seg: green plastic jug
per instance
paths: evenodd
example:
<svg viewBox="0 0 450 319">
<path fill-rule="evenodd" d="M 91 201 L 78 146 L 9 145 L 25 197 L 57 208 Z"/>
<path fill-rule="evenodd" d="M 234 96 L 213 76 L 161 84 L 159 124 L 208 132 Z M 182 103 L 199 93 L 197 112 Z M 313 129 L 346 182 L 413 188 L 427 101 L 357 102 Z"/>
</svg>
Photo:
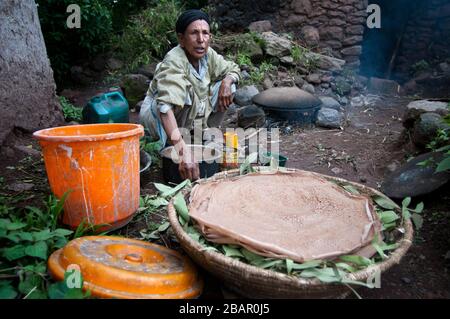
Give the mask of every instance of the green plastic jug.
<svg viewBox="0 0 450 319">
<path fill-rule="evenodd" d="M 116 91 L 99 95 L 92 98 L 83 109 L 82 113 L 83 117 L 83 123 L 87 124 L 100 123 L 129 123 L 129 106 L 127 101 L 123 95 L 120 92 Z"/>
</svg>

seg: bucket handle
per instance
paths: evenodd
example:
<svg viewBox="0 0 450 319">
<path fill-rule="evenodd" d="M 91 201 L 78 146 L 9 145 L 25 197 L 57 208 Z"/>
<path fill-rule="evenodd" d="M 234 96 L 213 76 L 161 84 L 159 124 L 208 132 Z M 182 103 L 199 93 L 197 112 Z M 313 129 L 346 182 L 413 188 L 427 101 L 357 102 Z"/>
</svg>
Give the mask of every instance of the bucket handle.
<svg viewBox="0 0 450 319">
<path fill-rule="evenodd" d="M 126 101 L 122 94 L 119 92 L 116 91 L 114 92 L 105 93 L 104 95 L 106 98 L 117 99 L 117 96 L 120 100 L 124 100 Z"/>
</svg>

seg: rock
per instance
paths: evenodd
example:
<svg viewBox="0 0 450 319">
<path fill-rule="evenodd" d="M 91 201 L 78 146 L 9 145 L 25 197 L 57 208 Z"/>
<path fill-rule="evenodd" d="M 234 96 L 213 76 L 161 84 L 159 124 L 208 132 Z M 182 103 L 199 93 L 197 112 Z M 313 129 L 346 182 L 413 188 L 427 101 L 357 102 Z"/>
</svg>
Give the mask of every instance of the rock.
<svg viewBox="0 0 450 319">
<path fill-rule="evenodd" d="M 412 94 L 416 92 L 417 92 L 417 82 L 413 79 L 411 79 L 411 80 L 405 83 L 402 87 L 402 92 L 405 94 Z"/>
<path fill-rule="evenodd" d="M 104 55 L 99 55 L 95 57 L 90 64 L 90 65 L 94 71 L 100 72 L 103 71 L 106 67 L 106 60 Z"/>
<path fill-rule="evenodd" d="M 304 84 L 301 89 L 311 94 L 315 94 L 315 90 L 314 86 L 308 83 L 304 83 Z"/>
<path fill-rule="evenodd" d="M 153 63 L 141 66 L 136 72 L 137 74 L 141 74 L 147 77 L 147 78 L 152 79 L 154 76 L 157 65 L 157 63 L 155 62 Z"/>
<path fill-rule="evenodd" d="M 379 78 L 371 77 L 370 79 L 369 88 L 370 92 L 375 94 L 396 95 L 400 92 L 400 87 L 398 83 L 392 80 L 383 79 Z"/>
<path fill-rule="evenodd" d="M 313 73 L 314 74 L 310 74 L 306 77 L 306 81 L 313 84 L 320 84 L 321 82 L 321 76 L 319 74 Z"/>
<path fill-rule="evenodd" d="M 294 60 L 292 56 L 283 56 L 285 57 L 281 57 L 280 60 L 283 63 L 289 65 L 295 65 L 295 64 Z"/>
<path fill-rule="evenodd" d="M 335 83 L 331 84 L 333 88 L 338 95 L 342 96 L 350 94 L 351 92 L 352 87 L 350 83 L 348 83 L 346 79 L 342 77 L 337 77 Z"/>
<path fill-rule="evenodd" d="M 364 177 L 360 177 L 360 179 L 359 179 L 361 183 L 366 183 L 367 181 L 368 180 Z"/>
<path fill-rule="evenodd" d="M 292 47 L 292 41 L 276 34 L 273 32 L 262 32 L 261 36 L 265 43 L 265 47 L 264 49 L 266 54 L 275 57 L 281 57 L 290 56 Z"/>
<path fill-rule="evenodd" d="M 237 105 L 242 106 L 246 106 L 252 104 L 252 98 L 259 93 L 259 90 L 253 85 L 249 86 L 245 86 L 237 90 L 234 97 L 234 101 Z"/>
<path fill-rule="evenodd" d="M 266 90 L 271 88 L 275 86 L 274 85 L 272 81 L 268 78 L 265 78 L 263 82 L 263 88 Z"/>
<path fill-rule="evenodd" d="M 410 279 L 406 277 L 402 277 L 401 279 L 403 283 L 404 282 L 406 284 L 410 284 L 412 282 L 411 279 Z"/>
<path fill-rule="evenodd" d="M 428 166 L 416 165 L 419 163 L 427 161 L 438 163 L 443 159 L 443 153 L 431 152 L 419 156 L 406 163 L 393 173 L 386 178 L 382 185 L 382 192 L 388 196 L 388 197 L 401 199 L 407 197 L 413 197 L 427 194 L 432 192 L 447 183 L 450 179 L 450 172 L 445 172 L 435 173 L 436 164 L 432 164 Z"/>
<path fill-rule="evenodd" d="M 250 105 L 242 108 L 238 110 L 238 114 L 237 118 L 238 126 L 245 129 L 245 128 L 254 127 L 260 127 L 264 126 L 265 122 L 265 114 L 263 110 L 257 106 L 253 105 Z"/>
<path fill-rule="evenodd" d="M 122 66 L 124 65 L 123 62 L 115 58 L 109 58 L 106 63 L 106 65 L 108 69 L 114 71 L 119 70 L 124 67 Z"/>
<path fill-rule="evenodd" d="M 330 84 L 328 83 L 323 83 L 322 82 L 321 87 L 325 89 L 329 89 L 330 88 Z"/>
<path fill-rule="evenodd" d="M 76 125 L 80 125 L 80 123 L 76 121 L 71 121 L 66 124 L 69 126 Z"/>
<path fill-rule="evenodd" d="M 247 80 L 250 79 L 251 76 L 250 75 L 246 70 L 244 70 L 241 72 L 241 76 L 243 80 Z"/>
<path fill-rule="evenodd" d="M 441 63 L 440 62 L 439 67 L 440 71 L 446 74 L 450 73 L 450 64 L 445 62 Z"/>
<path fill-rule="evenodd" d="M 340 72 L 343 70 L 343 66 L 346 64 L 346 60 L 339 59 L 332 57 L 312 52 L 311 53 L 310 51 L 305 53 L 305 57 L 311 60 L 316 61 L 317 65 L 317 67 L 321 70 L 329 71 L 334 72 Z"/>
<path fill-rule="evenodd" d="M 40 151 L 33 148 L 32 145 L 24 146 L 26 145 L 14 145 L 14 148 L 15 150 L 20 152 L 27 156 L 35 157 L 39 157 L 41 156 L 41 152 Z"/>
<path fill-rule="evenodd" d="M 395 171 L 399 168 L 400 164 L 398 161 L 395 161 L 386 166 L 389 172 L 393 173 Z"/>
<path fill-rule="evenodd" d="M 305 80 L 301 76 L 297 75 L 295 76 L 294 77 L 294 82 L 296 86 L 300 88 L 305 84 Z"/>
<path fill-rule="evenodd" d="M 313 9 L 312 5 L 310 0 L 294 0 L 293 2 L 292 0 L 291 6 L 294 12 L 298 14 L 303 14 L 310 15 Z"/>
<path fill-rule="evenodd" d="M 31 183 L 29 183 L 15 182 L 15 183 L 8 185 L 6 188 L 11 191 L 17 192 L 21 192 L 28 191 L 34 188 L 35 185 Z"/>
<path fill-rule="evenodd" d="M 343 44 L 343 45 L 348 46 L 355 45 L 360 43 L 363 42 L 363 36 L 355 35 L 356 36 L 351 36 L 347 38 L 344 39 Z"/>
<path fill-rule="evenodd" d="M 306 26 L 302 28 L 301 33 L 302 36 L 306 44 L 311 47 L 316 46 L 319 44 L 320 40 L 320 35 L 318 29 L 312 26 Z"/>
<path fill-rule="evenodd" d="M 249 30 L 254 32 L 258 32 L 260 33 L 265 32 L 272 31 L 272 26 L 270 21 L 266 20 L 260 20 L 262 21 L 258 21 L 252 22 L 249 26 Z"/>
<path fill-rule="evenodd" d="M 342 27 L 334 26 L 328 26 L 330 27 L 325 27 L 320 29 L 320 35 L 321 39 L 326 40 L 335 40 L 341 42 L 344 40 L 344 31 Z"/>
<path fill-rule="evenodd" d="M 322 107 L 324 108 L 333 109 L 335 110 L 340 111 L 343 109 L 340 103 L 333 98 L 331 97 L 319 97 L 319 98 L 322 102 Z"/>
<path fill-rule="evenodd" d="M 135 105 L 144 98 L 148 89 L 150 80 L 145 76 L 141 74 L 127 74 L 122 78 L 121 87 L 127 99 L 130 106 L 131 107 Z"/>
<path fill-rule="evenodd" d="M 421 114 L 428 112 L 432 112 L 445 116 L 450 113 L 449 112 L 446 102 L 435 101 L 425 100 L 417 100 L 419 101 L 414 101 L 408 104 L 406 108 L 407 108 L 406 112 L 405 112 L 403 125 L 408 128 L 412 127 Z"/>
<path fill-rule="evenodd" d="M 344 122 L 344 115 L 338 111 L 334 109 L 326 108 L 322 107 L 318 112 L 317 116 L 316 125 L 319 126 L 327 128 L 340 128 L 343 126 Z"/>
<path fill-rule="evenodd" d="M 360 45 L 355 45 L 357 46 L 353 46 L 342 49 L 341 52 L 343 55 L 352 56 L 357 56 L 361 55 L 362 51 L 362 46 Z M 353 62 L 352 60 L 351 62 Z"/>
<path fill-rule="evenodd" d="M 70 69 L 71 79 L 75 82 L 82 85 L 87 85 L 91 83 L 93 79 L 85 73 L 84 69 L 80 66 L 72 66 Z"/>
<path fill-rule="evenodd" d="M 296 87 L 281 87 L 277 88 L 272 88 L 264 91 L 260 93 L 253 98 L 253 102 L 266 108 L 275 109 L 294 109 L 309 108 L 320 105 L 321 101 L 317 98 L 309 93 L 300 89 Z"/>
<path fill-rule="evenodd" d="M 442 118 L 439 114 L 435 113 L 424 113 L 420 115 L 419 120 L 415 122 L 412 136 L 412 140 L 415 145 L 421 147 L 425 148 L 436 136 L 439 129 L 450 128 L 450 126 L 444 122 Z"/>
<path fill-rule="evenodd" d="M 335 167 L 330 170 L 336 175 L 338 175 L 342 173 L 343 171 L 343 170 L 337 167 Z"/>
<path fill-rule="evenodd" d="M 263 32 L 262 37 L 265 42 L 265 50 L 266 54 L 279 58 L 283 63 L 290 64 L 294 63 L 293 59 L 291 55 L 291 50 L 294 44 L 291 40 L 276 34 L 272 32 Z M 341 72 L 343 67 L 347 63 L 343 60 L 305 50 L 304 54 L 305 60 L 316 61 L 318 69 L 323 70 L 334 72 Z"/>
</svg>

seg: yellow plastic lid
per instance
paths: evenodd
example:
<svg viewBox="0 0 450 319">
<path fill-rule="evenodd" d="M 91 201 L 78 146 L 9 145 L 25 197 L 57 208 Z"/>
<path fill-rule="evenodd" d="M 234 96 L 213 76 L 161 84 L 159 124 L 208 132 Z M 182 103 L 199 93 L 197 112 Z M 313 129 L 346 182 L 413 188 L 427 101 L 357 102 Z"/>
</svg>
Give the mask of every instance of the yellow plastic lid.
<svg viewBox="0 0 450 319">
<path fill-rule="evenodd" d="M 204 284 L 199 277 L 195 266 L 190 260 L 177 252 L 162 246 L 136 240 L 118 237 L 100 236 L 89 236 L 76 239 L 68 243 L 65 247 L 54 252 L 48 260 L 49 271 L 56 280 L 63 280 L 66 269 L 71 265 L 77 265 L 81 272 L 84 282 L 83 288 L 90 290 L 93 296 L 105 298 L 148 299 L 174 299 L 197 298 L 201 293 Z"/>
</svg>

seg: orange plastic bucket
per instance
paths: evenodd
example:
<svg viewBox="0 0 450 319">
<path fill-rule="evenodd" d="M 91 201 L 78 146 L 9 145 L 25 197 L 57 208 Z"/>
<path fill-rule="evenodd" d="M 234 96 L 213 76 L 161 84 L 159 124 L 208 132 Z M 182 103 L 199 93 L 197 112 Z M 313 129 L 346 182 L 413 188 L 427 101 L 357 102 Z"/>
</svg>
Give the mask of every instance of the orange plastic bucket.
<svg viewBox="0 0 450 319">
<path fill-rule="evenodd" d="M 69 192 L 64 205 L 63 223 L 75 229 L 82 222 L 93 225 L 110 224 L 102 230 L 119 228 L 129 222 L 139 206 L 140 185 L 139 166 L 139 139 L 143 134 L 143 126 L 135 124 L 91 124 L 59 127 L 46 129 L 35 132 L 33 136 L 38 139 L 43 151 L 45 165 L 50 186 L 56 197 L 61 198 L 65 193 Z"/>
</svg>

